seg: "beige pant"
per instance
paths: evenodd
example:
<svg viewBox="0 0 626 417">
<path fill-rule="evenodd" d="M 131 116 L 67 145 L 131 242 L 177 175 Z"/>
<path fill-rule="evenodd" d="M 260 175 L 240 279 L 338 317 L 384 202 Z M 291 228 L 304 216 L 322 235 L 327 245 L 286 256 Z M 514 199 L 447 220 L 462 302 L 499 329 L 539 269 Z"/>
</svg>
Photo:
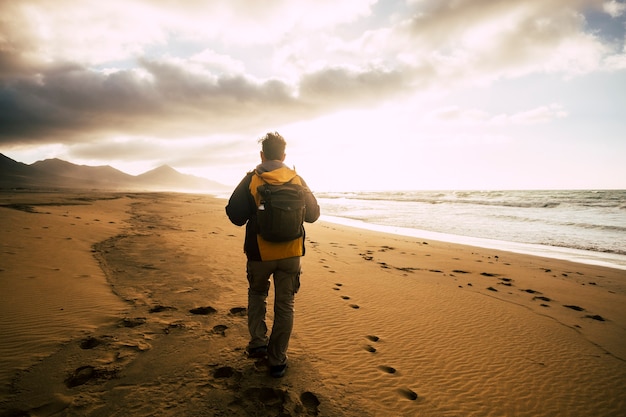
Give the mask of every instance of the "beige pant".
<svg viewBox="0 0 626 417">
<path fill-rule="evenodd" d="M 271 261 L 247 261 L 247 278 L 249 283 L 248 298 L 248 326 L 251 338 L 248 347 L 253 348 L 263 346 L 268 346 L 268 359 L 270 366 L 281 365 L 287 362 L 287 351 L 294 321 L 294 298 L 300 286 L 299 278 L 300 274 L 300 256 Z M 269 279 L 273 274 L 275 297 L 274 306 L 274 319 L 270 336 L 268 339 L 266 320 L 267 300 L 270 283 Z"/>
</svg>

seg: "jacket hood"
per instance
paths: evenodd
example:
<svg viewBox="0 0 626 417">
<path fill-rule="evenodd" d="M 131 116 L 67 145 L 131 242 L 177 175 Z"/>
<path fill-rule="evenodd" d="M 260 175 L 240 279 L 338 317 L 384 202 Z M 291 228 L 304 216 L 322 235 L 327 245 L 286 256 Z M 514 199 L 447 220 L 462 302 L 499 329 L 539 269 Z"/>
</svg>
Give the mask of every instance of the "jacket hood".
<svg viewBox="0 0 626 417">
<path fill-rule="evenodd" d="M 267 161 L 256 167 L 255 173 L 258 175 L 268 183 L 274 185 L 288 182 L 297 176 L 297 172 L 278 161 Z"/>
</svg>

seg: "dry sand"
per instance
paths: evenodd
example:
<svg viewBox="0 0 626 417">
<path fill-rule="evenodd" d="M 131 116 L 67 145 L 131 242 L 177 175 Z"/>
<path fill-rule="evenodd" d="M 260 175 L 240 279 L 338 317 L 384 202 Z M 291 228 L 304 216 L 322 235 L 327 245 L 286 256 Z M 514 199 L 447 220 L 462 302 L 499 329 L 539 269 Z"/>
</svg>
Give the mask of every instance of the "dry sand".
<svg viewBox="0 0 626 417">
<path fill-rule="evenodd" d="M 303 261 L 302 288 L 296 299 L 296 322 L 289 353 L 290 366 L 284 379 L 271 379 L 263 362 L 247 359 L 245 256 L 242 252 L 243 229 L 230 224 L 224 214 L 225 200 L 200 195 L 133 193 L 4 193 L 0 195 L 0 309 L 1 367 L 0 416 L 389 416 L 626 416 L 626 271 L 360 230 L 322 222 L 307 226 L 307 253 Z"/>
</svg>

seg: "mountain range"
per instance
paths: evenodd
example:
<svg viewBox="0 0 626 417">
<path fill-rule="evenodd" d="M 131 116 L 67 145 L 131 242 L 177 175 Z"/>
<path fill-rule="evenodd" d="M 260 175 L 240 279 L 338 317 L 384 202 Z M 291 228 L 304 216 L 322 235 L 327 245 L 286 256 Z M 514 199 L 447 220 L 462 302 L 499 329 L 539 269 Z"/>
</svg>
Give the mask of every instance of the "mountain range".
<svg viewBox="0 0 626 417">
<path fill-rule="evenodd" d="M 180 173 L 166 164 L 137 176 L 129 175 L 110 166 L 94 166 L 78 165 L 58 159 L 48 159 L 29 164 L 18 162 L 0 153 L 0 189 L 88 189 L 150 191 L 184 191 L 207 192 L 223 192 L 229 190 L 231 187 L 201 177 Z"/>
</svg>

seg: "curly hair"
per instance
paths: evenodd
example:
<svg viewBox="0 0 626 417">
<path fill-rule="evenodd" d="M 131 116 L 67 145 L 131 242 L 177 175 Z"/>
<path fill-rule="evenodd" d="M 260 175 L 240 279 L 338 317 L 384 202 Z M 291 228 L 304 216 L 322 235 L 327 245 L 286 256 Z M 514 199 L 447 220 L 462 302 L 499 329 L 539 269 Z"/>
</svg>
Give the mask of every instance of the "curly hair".
<svg viewBox="0 0 626 417">
<path fill-rule="evenodd" d="M 286 142 L 284 138 L 277 132 L 270 132 L 261 138 L 257 141 L 262 144 L 262 150 L 264 155 L 266 159 L 271 160 L 282 160 L 285 154 Z"/>
</svg>

